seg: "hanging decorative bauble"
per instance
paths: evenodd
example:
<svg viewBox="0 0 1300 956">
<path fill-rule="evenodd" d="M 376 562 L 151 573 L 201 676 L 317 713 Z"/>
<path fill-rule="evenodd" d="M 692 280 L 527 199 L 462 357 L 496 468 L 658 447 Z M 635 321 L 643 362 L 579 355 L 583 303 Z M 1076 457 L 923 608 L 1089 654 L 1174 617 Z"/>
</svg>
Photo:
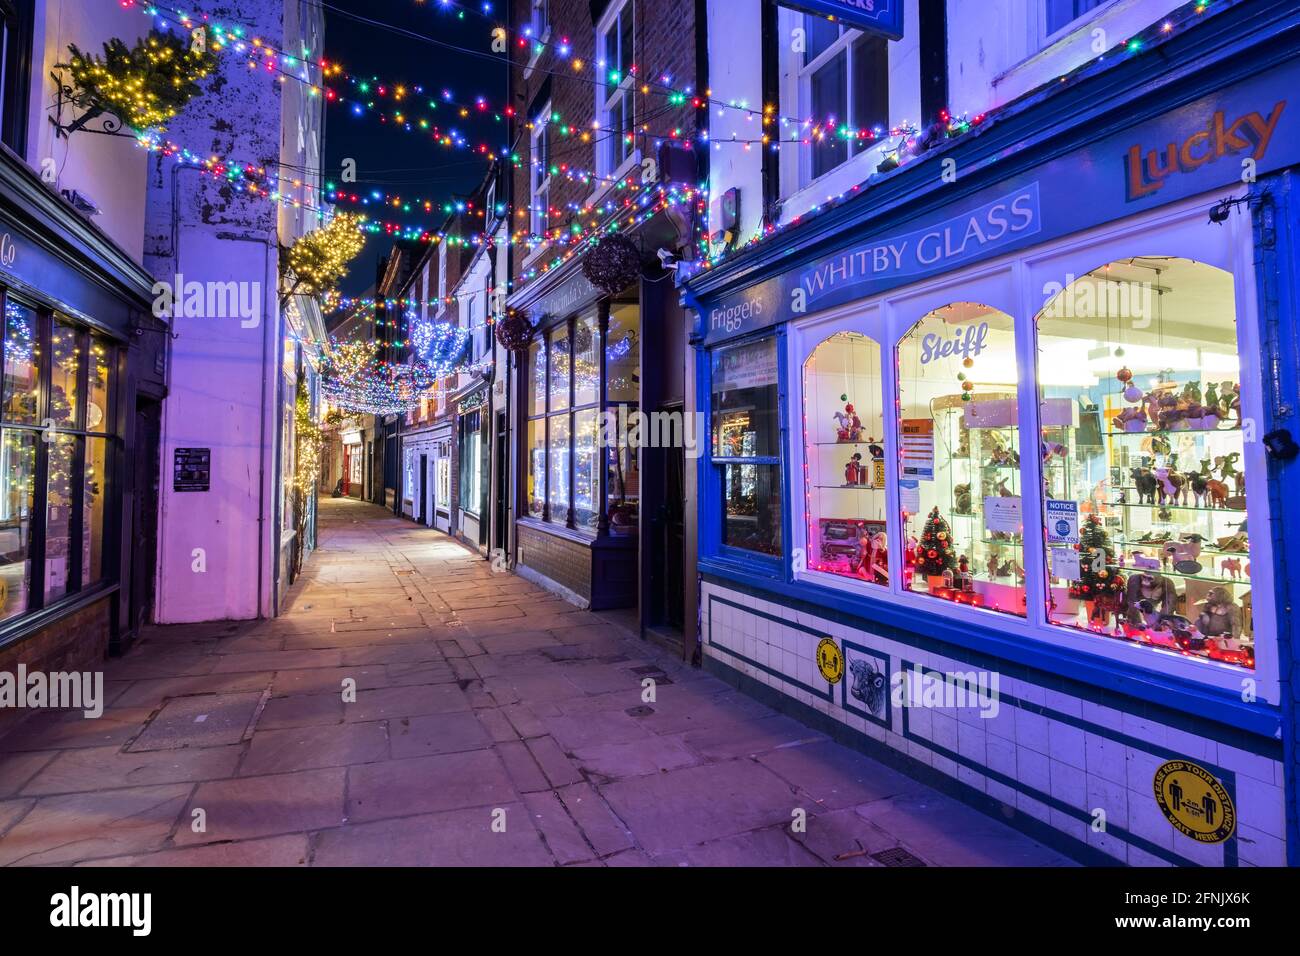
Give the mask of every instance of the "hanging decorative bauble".
<svg viewBox="0 0 1300 956">
<path fill-rule="evenodd" d="M 964 367 L 969 368 L 973 366 L 974 362 L 973 358 L 968 356 L 963 359 L 963 363 Z"/>
<path fill-rule="evenodd" d="M 973 396 L 968 392 L 963 392 L 961 396 L 962 401 L 967 402 L 971 401 Z"/>
<path fill-rule="evenodd" d="M 970 381 L 963 381 L 962 386 L 963 390 L 968 393 L 974 389 L 974 383 Z"/>
<path fill-rule="evenodd" d="M 531 322 L 526 312 L 510 310 L 504 318 L 496 324 L 496 338 L 501 347 L 510 352 L 520 352 L 526 349 L 531 341 L 534 330 Z"/>
<path fill-rule="evenodd" d="M 1131 381 L 1133 377 L 1132 372 L 1126 365 L 1116 372 L 1116 379 L 1122 383 L 1127 383 Z"/>
<path fill-rule="evenodd" d="M 628 238 L 620 234 L 610 234 L 600 239 L 582 258 L 582 270 L 585 277 L 595 286 L 607 295 L 612 296 L 620 292 L 638 278 L 641 268 L 641 257 L 636 245 Z"/>
<path fill-rule="evenodd" d="M 956 378 L 960 381 L 966 381 L 966 373 L 958 373 Z"/>
<path fill-rule="evenodd" d="M 1118 346 L 1120 347 L 1116 347 L 1113 354 L 1117 357 L 1122 357 L 1125 355 L 1125 351 L 1122 346 Z"/>
<path fill-rule="evenodd" d="M 1134 384 L 1131 384 L 1124 390 L 1123 395 L 1126 400 L 1131 403 L 1137 403 L 1142 399 L 1143 395 L 1141 388 Z"/>
</svg>

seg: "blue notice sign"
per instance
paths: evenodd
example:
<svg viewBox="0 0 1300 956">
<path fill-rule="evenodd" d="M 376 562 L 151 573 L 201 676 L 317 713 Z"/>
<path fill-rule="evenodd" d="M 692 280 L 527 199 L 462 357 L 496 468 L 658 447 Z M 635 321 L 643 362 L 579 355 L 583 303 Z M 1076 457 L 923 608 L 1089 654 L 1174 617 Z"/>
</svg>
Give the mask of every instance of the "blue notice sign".
<svg viewBox="0 0 1300 956">
<path fill-rule="evenodd" d="M 884 35 L 893 39 L 900 39 L 903 35 L 903 0 L 786 0 L 786 5 L 824 16 L 833 17 L 846 26 Z"/>
</svg>

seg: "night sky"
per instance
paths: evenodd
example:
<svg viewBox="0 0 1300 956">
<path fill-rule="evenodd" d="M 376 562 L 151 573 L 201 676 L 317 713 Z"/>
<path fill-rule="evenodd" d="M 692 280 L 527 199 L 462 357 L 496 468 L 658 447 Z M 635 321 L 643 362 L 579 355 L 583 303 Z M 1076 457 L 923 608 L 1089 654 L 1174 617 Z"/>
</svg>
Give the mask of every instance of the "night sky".
<svg viewBox="0 0 1300 956">
<path fill-rule="evenodd" d="M 424 87 L 424 97 L 411 93 L 403 104 L 412 119 L 422 117 L 454 128 L 473 144 L 486 142 L 498 149 L 506 143 L 507 125 L 491 118 L 505 104 L 506 72 L 502 60 L 462 51 L 471 50 L 490 55 L 491 28 L 504 20 L 504 0 L 493 0 L 491 16 L 482 16 L 483 2 L 449 3 L 432 0 L 322 0 L 326 21 L 325 55 L 353 75 L 377 77 L 380 82 Z M 385 109 L 356 116 L 348 104 L 337 103 L 327 106 L 323 174 L 327 181 L 338 182 L 344 158 L 356 160 L 357 182 L 346 186 L 359 194 L 376 189 L 404 197 L 443 201 L 466 196 L 483 180 L 489 160 L 467 148 L 449 148 L 435 143 L 430 132 L 404 130 L 378 117 L 395 109 L 391 100 L 373 99 Z M 373 234 L 342 285 L 344 295 L 359 295 L 374 282 L 377 264 L 391 246 L 391 237 Z M 373 206 L 361 208 L 388 220 L 438 229 L 446 213 L 382 211 Z M 472 113 L 470 120 L 460 120 L 455 108 L 443 104 L 431 111 L 427 101 L 440 99 L 443 89 L 450 89 L 458 103 L 473 104 L 477 97 L 485 97 L 492 110 L 486 114 Z M 331 84 L 342 95 L 352 97 L 355 90 L 341 77 Z M 349 204 L 339 204 L 341 210 L 360 208 Z"/>
</svg>

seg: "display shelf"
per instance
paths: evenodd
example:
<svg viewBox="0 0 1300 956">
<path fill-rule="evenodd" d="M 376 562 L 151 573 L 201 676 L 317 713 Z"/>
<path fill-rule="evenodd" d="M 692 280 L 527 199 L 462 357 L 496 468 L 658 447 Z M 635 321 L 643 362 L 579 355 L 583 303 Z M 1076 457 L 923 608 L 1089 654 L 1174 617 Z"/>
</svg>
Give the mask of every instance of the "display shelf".
<svg viewBox="0 0 1300 956">
<path fill-rule="evenodd" d="M 823 484 L 813 484 L 811 487 L 818 490 L 863 491 L 870 491 L 882 493 L 886 490 L 882 487 L 876 487 L 868 485 L 853 485 L 845 484 L 841 485 Z"/>
</svg>

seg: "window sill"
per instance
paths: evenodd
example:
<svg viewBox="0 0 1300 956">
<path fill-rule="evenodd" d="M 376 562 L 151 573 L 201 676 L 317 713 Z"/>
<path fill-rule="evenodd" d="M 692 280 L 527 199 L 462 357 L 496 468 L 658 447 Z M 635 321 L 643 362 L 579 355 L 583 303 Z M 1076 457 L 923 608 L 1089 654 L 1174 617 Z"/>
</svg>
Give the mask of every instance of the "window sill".
<svg viewBox="0 0 1300 956">
<path fill-rule="evenodd" d="M 642 158 L 641 150 L 637 149 L 630 154 L 617 169 L 612 172 L 606 172 L 598 166 L 597 176 L 604 182 L 584 200 L 584 206 L 589 207 L 597 204 L 624 178 L 635 168 L 641 164 Z"/>
<path fill-rule="evenodd" d="M 80 610 L 112 595 L 118 591 L 119 585 L 115 583 L 98 585 L 90 590 L 60 599 L 55 604 L 24 616 L 16 617 L 0 625 L 0 650 L 21 642 L 42 630 Z"/>
<path fill-rule="evenodd" d="M 1010 662 L 1112 692 L 1163 705 L 1179 712 L 1195 714 L 1256 735 L 1274 738 L 1280 731 L 1280 714 L 1276 706 L 1262 701 L 1247 704 L 1241 700 L 1240 684 L 1233 690 L 1043 639 L 1029 622 L 998 614 L 996 620 L 979 620 L 979 612 L 957 617 L 899 595 L 862 593 L 802 579 L 791 582 L 766 576 L 723 556 L 700 558 L 699 571 L 705 575 L 799 602 L 806 613 L 839 620 L 848 618 L 854 627 L 869 621 L 883 637 L 920 647 L 935 641 L 990 656 L 989 666 Z"/>
<path fill-rule="evenodd" d="M 589 533 L 537 519 L 530 516 L 517 518 L 517 524 L 534 530 L 561 538 L 589 547 L 595 543 L 596 537 L 594 532 Z"/>
</svg>

